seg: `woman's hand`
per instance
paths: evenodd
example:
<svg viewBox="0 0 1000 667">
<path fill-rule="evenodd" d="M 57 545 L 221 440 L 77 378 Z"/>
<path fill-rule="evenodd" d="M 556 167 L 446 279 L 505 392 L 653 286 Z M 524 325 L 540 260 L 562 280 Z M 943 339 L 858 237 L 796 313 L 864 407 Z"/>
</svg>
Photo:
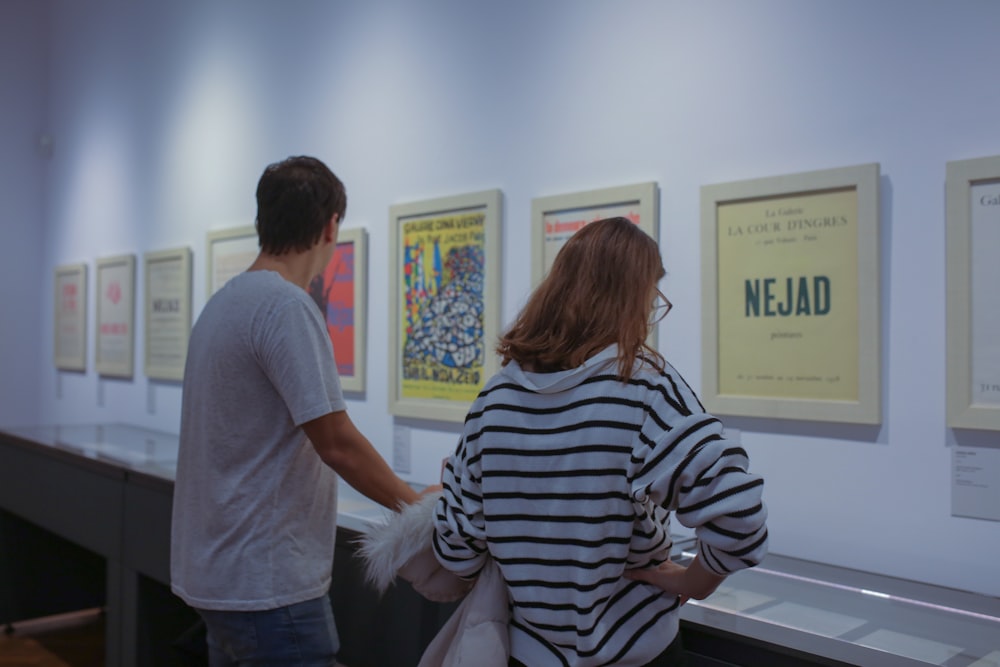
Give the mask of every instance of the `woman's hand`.
<svg viewBox="0 0 1000 667">
<path fill-rule="evenodd" d="M 626 570 L 625 577 L 635 580 L 639 580 L 657 586 L 667 593 L 675 595 L 680 598 L 681 604 L 686 603 L 690 598 L 703 599 L 715 591 L 725 578 L 706 569 L 696 557 L 687 568 L 669 560 L 654 568 Z"/>
<path fill-rule="evenodd" d="M 680 604 L 686 603 L 690 597 L 683 592 L 685 567 L 668 560 L 655 568 L 637 569 L 630 569 L 625 572 L 625 576 L 630 579 L 642 581 L 661 588 L 665 593 L 674 595 L 680 598 Z"/>
</svg>

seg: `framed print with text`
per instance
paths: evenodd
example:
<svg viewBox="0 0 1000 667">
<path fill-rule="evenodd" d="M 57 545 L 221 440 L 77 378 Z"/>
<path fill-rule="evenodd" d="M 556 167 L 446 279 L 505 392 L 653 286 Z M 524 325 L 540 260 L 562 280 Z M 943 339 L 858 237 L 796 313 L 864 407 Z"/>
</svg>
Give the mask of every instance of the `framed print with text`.
<svg viewBox="0 0 1000 667">
<path fill-rule="evenodd" d="M 547 273 L 558 251 L 570 236 L 589 222 L 611 217 L 625 217 L 637 225 L 654 239 L 658 241 L 658 199 L 656 182 L 637 184 L 532 199 L 532 286 L 536 287 Z"/>
<path fill-rule="evenodd" d="M 145 315 L 144 320 L 145 342 L 145 373 L 150 379 L 177 381 L 182 381 L 192 320 L 192 253 L 188 247 L 144 254 Z"/>
<path fill-rule="evenodd" d="M 1000 251 L 1000 156 L 948 162 L 946 169 L 947 228 L 947 414 L 949 427 L 1000 431 L 1000 290 L 1000 266 L 996 259 Z"/>
<path fill-rule="evenodd" d="M 206 248 L 207 268 L 206 278 L 207 298 L 209 298 L 231 278 L 247 269 L 254 261 L 259 253 L 258 237 L 255 227 L 251 225 L 208 232 Z"/>
<path fill-rule="evenodd" d="M 706 186 L 701 187 L 703 323 L 703 400 L 708 411 L 723 415 L 872 424 L 881 423 L 879 295 L 879 165 L 868 164 L 841 168 Z"/>
<path fill-rule="evenodd" d="M 493 348 L 499 332 L 500 298 L 501 191 L 497 189 L 476 193 L 390 206 L 389 383 L 390 413 L 400 416 L 461 422 L 485 381 L 500 368 Z"/>
<path fill-rule="evenodd" d="M 60 370 L 79 371 L 86 371 L 87 281 L 87 264 L 73 264 L 58 266 L 55 270 L 54 357 L 55 367 Z"/>
<path fill-rule="evenodd" d="M 338 373 L 343 391 L 363 392 L 365 388 L 365 364 L 367 272 L 367 235 L 363 228 L 341 229 L 339 229 L 335 251 L 325 270 L 310 283 L 309 291 L 323 316 L 333 347 Z"/>
<path fill-rule="evenodd" d="M 131 254 L 98 259 L 96 263 L 96 310 L 97 328 L 95 348 L 95 368 L 100 375 L 114 377 L 129 378 L 133 376 L 134 355 L 135 255 Z"/>
</svg>

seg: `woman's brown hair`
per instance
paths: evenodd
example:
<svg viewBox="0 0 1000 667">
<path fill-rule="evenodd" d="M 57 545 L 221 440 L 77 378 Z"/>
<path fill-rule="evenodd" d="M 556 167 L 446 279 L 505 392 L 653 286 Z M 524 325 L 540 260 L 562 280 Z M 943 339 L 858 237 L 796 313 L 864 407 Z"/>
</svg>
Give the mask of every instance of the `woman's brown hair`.
<svg viewBox="0 0 1000 667">
<path fill-rule="evenodd" d="M 501 338 L 497 348 L 504 365 L 513 360 L 532 372 L 550 372 L 574 368 L 609 345 L 618 344 L 618 372 L 625 380 L 632 376 L 634 361 L 642 354 L 654 368 L 663 369 L 664 358 L 646 344 L 656 286 L 664 271 L 657 244 L 651 237 L 626 218 L 616 217 L 592 222 L 574 234 L 559 251 L 548 275 L 532 294 L 513 325 Z"/>
</svg>

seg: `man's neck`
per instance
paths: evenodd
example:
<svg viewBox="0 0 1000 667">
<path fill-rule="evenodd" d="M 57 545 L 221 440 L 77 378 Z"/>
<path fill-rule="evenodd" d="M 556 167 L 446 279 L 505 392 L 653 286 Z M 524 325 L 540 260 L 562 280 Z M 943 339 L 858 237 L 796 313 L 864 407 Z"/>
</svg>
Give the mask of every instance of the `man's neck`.
<svg viewBox="0 0 1000 667">
<path fill-rule="evenodd" d="M 314 253 L 286 253 L 279 256 L 261 252 L 247 271 L 257 271 L 266 270 L 275 271 L 286 280 L 299 286 L 303 289 L 308 289 L 309 284 L 318 273 Z"/>
</svg>

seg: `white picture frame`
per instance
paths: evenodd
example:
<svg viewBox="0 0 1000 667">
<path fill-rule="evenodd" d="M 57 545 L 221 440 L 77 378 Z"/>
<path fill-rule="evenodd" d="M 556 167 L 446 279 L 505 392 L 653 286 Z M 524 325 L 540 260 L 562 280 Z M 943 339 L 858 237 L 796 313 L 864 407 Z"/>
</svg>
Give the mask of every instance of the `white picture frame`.
<svg viewBox="0 0 1000 667">
<path fill-rule="evenodd" d="M 96 260 L 96 311 L 95 368 L 100 376 L 131 378 L 134 372 L 135 314 L 135 281 L 136 257 L 133 253 L 102 258 Z"/>
<path fill-rule="evenodd" d="M 173 249 L 144 253 L 144 372 L 149 379 L 180 382 L 183 378 L 188 343 L 192 322 L 192 252 L 187 246 Z"/>
<path fill-rule="evenodd" d="M 331 339 L 342 389 L 346 392 L 364 392 L 366 387 L 367 293 L 367 231 L 362 227 L 338 229 L 337 248 L 323 273 L 316 277 L 310 285 L 310 294 L 319 307 Z"/>
<path fill-rule="evenodd" d="M 209 231 L 206 236 L 206 298 L 209 298 L 231 278 L 249 268 L 259 253 L 259 247 L 256 229 L 253 225 L 249 225 Z"/>
<path fill-rule="evenodd" d="M 395 416 L 456 422 L 463 422 L 469 406 L 484 383 L 500 368 L 494 349 L 500 330 L 502 191 L 496 189 L 390 206 L 389 293 L 389 411 Z M 440 267 L 434 258 L 443 253 Z"/>
<path fill-rule="evenodd" d="M 717 414 L 796 420 L 873 424 L 881 423 L 879 220 L 879 165 L 875 163 L 705 186 L 701 187 L 702 267 L 702 399 L 708 410 Z M 798 320 L 803 286 L 824 285 L 814 271 L 837 273 L 846 289 L 834 289 L 833 319 L 773 327 L 770 341 L 732 333 L 742 326 L 739 312 L 729 305 L 740 300 L 731 296 L 745 288 L 746 318 L 761 316 L 760 285 L 788 286 L 788 309 L 786 322 Z M 739 286 L 730 278 L 734 264 L 766 266 L 780 277 L 756 277 Z M 843 365 L 815 355 L 815 349 L 847 350 Z M 733 372 L 737 364 L 723 361 L 736 359 L 764 371 Z M 720 331 L 721 290 L 725 288 L 725 331 Z M 830 218 L 844 234 L 821 227 Z M 733 387 L 745 382 L 746 390 L 734 391 L 721 386 Z M 741 247 L 732 238 L 747 235 Z M 825 397 L 823 393 L 843 392 L 844 396 Z M 813 213 L 831 206 L 833 214 Z M 793 311 L 793 286 L 799 293 Z M 772 304 L 765 298 L 764 316 Z M 808 296 L 804 316 L 810 314 Z M 766 365 L 780 358 L 773 368 Z"/>
<path fill-rule="evenodd" d="M 625 217 L 630 219 L 655 240 L 659 243 L 659 209 L 657 182 L 645 182 L 635 184 L 539 197 L 532 200 L 531 250 L 532 254 L 532 287 L 537 287 L 548 271 L 558 251 L 572 233 L 590 222 L 609 217 Z"/>
<path fill-rule="evenodd" d="M 54 273 L 54 332 L 53 353 L 54 364 L 57 370 L 82 372 L 86 370 L 87 328 L 87 265 L 82 263 L 56 266 Z"/>
<path fill-rule="evenodd" d="M 948 162 L 946 166 L 946 251 L 947 283 L 946 313 L 947 367 L 947 424 L 953 428 L 1000 431 L 1000 297 L 996 293 L 1000 272 L 996 259 L 1000 249 L 1000 155 L 973 159 Z"/>
</svg>

